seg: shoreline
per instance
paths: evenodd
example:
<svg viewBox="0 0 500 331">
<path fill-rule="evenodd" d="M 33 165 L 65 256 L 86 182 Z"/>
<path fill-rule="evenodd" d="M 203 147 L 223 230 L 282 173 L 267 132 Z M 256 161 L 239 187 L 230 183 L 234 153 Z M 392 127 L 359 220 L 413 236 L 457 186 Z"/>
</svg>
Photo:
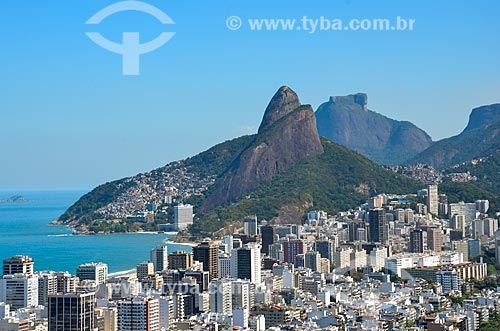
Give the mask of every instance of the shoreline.
<svg viewBox="0 0 500 331">
<path fill-rule="evenodd" d="M 65 224 L 57 221 L 53 221 L 48 224 L 50 226 L 59 226 L 66 227 L 70 229 L 73 235 L 101 235 L 124 234 L 163 234 L 173 236 L 175 236 L 179 233 L 176 231 L 144 231 L 124 232 L 120 232 L 100 233 L 96 233 L 85 231 L 78 230 L 75 226 L 70 224 Z"/>
<path fill-rule="evenodd" d="M 172 245 L 181 245 L 193 248 L 198 245 L 198 242 L 194 242 L 187 240 L 185 241 L 186 238 L 182 236 L 179 237 L 179 231 L 144 231 L 124 232 L 96 233 L 92 233 L 87 231 L 83 231 L 76 228 L 75 225 L 69 224 L 65 224 L 56 220 L 49 223 L 50 226 L 63 226 L 68 228 L 72 232 L 67 234 L 59 235 L 57 236 L 96 236 L 117 235 L 121 234 L 128 235 L 142 234 L 143 235 L 164 235 L 168 237 L 164 239 L 164 243 Z"/>
<path fill-rule="evenodd" d="M 107 278 L 109 279 L 110 278 L 124 276 L 134 273 L 136 273 L 136 269 L 134 268 L 132 269 L 126 270 L 109 273 Z"/>
<path fill-rule="evenodd" d="M 52 222 L 48 224 L 51 226 L 60 226 L 67 227 L 72 233 L 51 235 L 52 236 L 95 236 L 122 235 L 163 235 L 168 236 L 164 241 L 165 244 L 174 245 L 178 245 L 190 247 L 195 247 L 199 244 L 196 242 L 189 242 L 175 241 L 179 232 L 175 231 L 147 231 L 125 232 L 101 233 L 92 233 L 82 232 L 77 230 L 71 225 Z"/>
<path fill-rule="evenodd" d="M 164 244 L 178 245 L 182 246 L 195 247 L 199 244 L 191 242 L 177 242 L 169 240 L 168 240 L 164 242 L 166 243 Z"/>
</svg>

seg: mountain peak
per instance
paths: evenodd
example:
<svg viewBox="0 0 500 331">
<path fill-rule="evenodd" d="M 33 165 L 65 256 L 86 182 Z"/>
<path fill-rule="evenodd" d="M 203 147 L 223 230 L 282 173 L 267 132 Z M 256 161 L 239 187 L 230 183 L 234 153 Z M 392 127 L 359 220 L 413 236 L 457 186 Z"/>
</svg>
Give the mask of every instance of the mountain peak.
<svg viewBox="0 0 500 331">
<path fill-rule="evenodd" d="M 474 108 L 469 117 L 469 121 L 466 128 L 458 135 L 440 140 L 407 162 L 409 164 L 424 163 L 440 169 L 459 164 L 478 158 L 488 157 L 493 153 L 500 149 L 500 103 Z"/>
<path fill-rule="evenodd" d="M 357 94 L 353 94 L 345 96 L 331 96 L 329 100 L 329 102 L 337 105 L 348 105 L 352 106 L 353 105 L 360 106 L 363 111 L 367 111 L 367 104 L 368 98 L 367 94 L 363 93 L 355 93 Z"/>
<path fill-rule="evenodd" d="M 500 104 L 496 103 L 498 104 L 494 104 L 478 107 L 473 109 L 469 117 L 469 121 L 467 126 L 464 130 L 464 132 L 480 128 L 484 128 L 496 122 L 500 121 Z"/>
<path fill-rule="evenodd" d="M 286 86 L 281 86 L 278 90 L 273 97 L 269 103 L 264 114 L 263 119 L 259 128 L 259 133 L 262 132 L 269 127 L 278 120 L 282 118 L 292 112 L 300 106 L 300 101 L 297 95 L 290 87 Z"/>
<path fill-rule="evenodd" d="M 356 151 L 370 158 L 376 162 L 390 165 L 399 164 L 420 153 L 432 144 L 431 138 L 422 130 L 408 122 L 402 122 L 390 119 L 380 114 L 367 109 L 368 96 L 362 92 L 345 96 L 334 96 L 320 106 L 316 112 L 318 131 L 320 135 Z"/>
<path fill-rule="evenodd" d="M 207 210 L 224 204 L 228 202 L 233 202 L 244 195 L 252 192 L 260 186 L 269 183 L 276 175 L 284 173 L 295 164 L 307 157 L 313 157 L 323 154 L 324 150 L 318 133 L 314 111 L 310 105 L 300 105 L 297 95 L 289 87 L 282 87 L 274 96 L 266 110 L 263 122 L 254 140 L 233 162 L 231 166 L 217 183 L 215 187 L 205 202 L 201 210 Z"/>
</svg>

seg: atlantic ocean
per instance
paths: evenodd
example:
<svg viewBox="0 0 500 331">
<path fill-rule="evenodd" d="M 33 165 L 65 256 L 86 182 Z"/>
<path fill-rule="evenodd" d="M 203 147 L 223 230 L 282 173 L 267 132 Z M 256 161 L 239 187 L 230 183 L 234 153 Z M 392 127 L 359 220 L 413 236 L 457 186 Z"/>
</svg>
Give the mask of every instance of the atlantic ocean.
<svg viewBox="0 0 500 331">
<path fill-rule="evenodd" d="M 182 245 L 167 243 L 169 235 L 165 234 L 141 234 L 79 235 L 73 235 L 71 229 L 65 226 L 55 226 L 49 224 L 87 192 L 81 191 L 0 191 L 0 199 L 5 199 L 15 195 L 22 195 L 29 201 L 25 202 L 18 202 L 0 203 L 0 259 L 3 260 L 14 255 L 30 255 L 34 260 L 36 270 L 68 271 L 75 274 L 77 265 L 88 262 L 103 262 L 108 264 L 110 273 L 134 269 L 137 264 L 149 260 L 150 250 L 159 244 L 167 244 L 169 253 L 177 250 L 192 251 L 190 245 Z"/>
</svg>

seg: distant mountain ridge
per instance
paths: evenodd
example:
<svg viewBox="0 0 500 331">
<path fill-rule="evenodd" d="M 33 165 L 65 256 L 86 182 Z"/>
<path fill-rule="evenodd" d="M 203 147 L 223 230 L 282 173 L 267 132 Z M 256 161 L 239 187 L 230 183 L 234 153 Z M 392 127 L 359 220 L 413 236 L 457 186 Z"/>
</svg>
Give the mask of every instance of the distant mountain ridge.
<svg viewBox="0 0 500 331">
<path fill-rule="evenodd" d="M 469 117 L 469 121 L 465 129 L 458 135 L 438 141 L 429 148 L 406 162 L 407 164 L 422 163 L 427 164 L 440 169 L 462 163 L 477 158 L 486 157 L 494 153 L 500 149 L 500 104 L 494 104 L 483 106 L 473 109 Z"/>
<path fill-rule="evenodd" d="M 401 160 L 432 143 L 429 136 L 409 122 L 396 121 L 369 110 L 365 93 L 332 98 L 314 113 L 311 106 L 301 104 L 295 92 L 284 85 L 273 96 L 267 107 L 257 134 L 244 136 L 224 142 L 185 160 L 177 161 L 152 171 L 101 185 L 83 196 L 58 219 L 57 223 L 70 225 L 83 232 L 98 233 L 146 230 L 157 230 L 160 225 L 173 218 L 173 205 L 181 202 L 194 204 L 196 219 L 189 232 L 197 236 L 205 236 L 239 222 L 249 214 L 278 223 L 300 221 L 307 210 L 320 209 L 333 213 L 357 206 L 370 196 L 380 193 L 402 194 L 416 191 L 419 186 L 416 182 L 400 175 L 370 160 L 360 153 L 367 153 L 374 159 L 396 162 L 395 153 Z M 500 104 L 476 108 L 471 114 L 468 126 L 461 134 L 435 143 L 418 155 L 438 165 L 448 164 L 464 159 L 469 160 L 476 155 L 486 157 L 476 165 L 470 162 L 449 172 L 469 171 L 478 177 L 478 181 L 469 183 L 443 183 L 439 189 L 454 199 L 470 199 L 489 198 L 493 207 L 500 206 L 498 191 L 500 160 L 499 136 L 500 130 Z M 141 222 L 135 220 L 154 202 L 162 212 Z M 338 140 L 362 150 L 358 153 L 333 141 Z M 321 132 L 330 133 L 330 137 L 320 138 Z"/>
<path fill-rule="evenodd" d="M 432 145 L 432 140 L 427 133 L 410 122 L 393 120 L 368 109 L 368 97 L 363 92 L 351 95 L 330 97 L 329 101 L 320 105 L 316 113 L 318 131 L 320 135 L 360 153 L 380 164 L 395 165 L 403 163 Z"/>
<path fill-rule="evenodd" d="M 181 201 L 195 205 L 196 220 L 191 229 L 191 233 L 202 236 L 239 221 L 249 214 L 277 222 L 299 222 L 305 213 L 312 208 L 322 209 L 332 213 L 357 206 L 371 195 L 384 192 L 400 194 L 415 191 L 417 187 L 415 182 L 391 171 L 346 148 L 326 139 L 320 139 L 313 110 L 309 105 L 301 105 L 296 94 L 289 87 L 281 87 L 274 96 L 266 110 L 258 134 L 237 138 L 217 145 L 191 158 L 175 162 L 149 172 L 101 185 L 85 195 L 58 218 L 58 223 L 73 225 L 77 230 L 90 232 L 135 231 L 139 228 L 154 230 L 157 225 L 165 222 L 165 218 L 158 218 L 138 224 L 127 216 L 146 209 L 151 202 L 157 203 L 160 210 L 166 207 L 171 211 L 173 204 Z M 165 202 L 169 195 L 176 199 L 172 204 Z"/>
</svg>

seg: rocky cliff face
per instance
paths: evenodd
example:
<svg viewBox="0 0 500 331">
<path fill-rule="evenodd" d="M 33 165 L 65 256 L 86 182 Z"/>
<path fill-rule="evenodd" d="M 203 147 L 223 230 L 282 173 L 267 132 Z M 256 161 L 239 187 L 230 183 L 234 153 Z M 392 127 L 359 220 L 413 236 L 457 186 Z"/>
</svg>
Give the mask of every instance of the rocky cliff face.
<svg viewBox="0 0 500 331">
<path fill-rule="evenodd" d="M 493 104 L 479 107 L 472 110 L 469 119 L 467 126 L 462 133 L 478 129 L 485 129 L 495 123 L 500 121 L 500 104 Z"/>
<path fill-rule="evenodd" d="M 262 132 L 275 122 L 281 118 L 287 115 L 296 109 L 301 106 L 300 101 L 297 95 L 293 90 L 286 86 L 282 86 L 275 94 L 268 105 L 264 114 L 263 119 L 259 128 L 259 133 Z"/>
<path fill-rule="evenodd" d="M 428 164 L 436 168 L 444 168 L 482 157 L 486 157 L 494 153 L 500 149 L 500 104 L 494 104 L 476 108 L 472 110 L 467 127 L 458 135 L 438 141 L 432 146 L 408 161 L 409 164 L 418 163 L 423 163 Z"/>
<path fill-rule="evenodd" d="M 216 184 L 214 189 L 205 202 L 203 209 L 209 209 L 237 199 L 251 192 L 261 185 L 270 182 L 275 175 L 285 172 L 293 165 L 305 157 L 321 155 L 324 151 L 316 127 L 316 121 L 313 110 L 309 105 L 301 106 L 297 95 L 289 87 L 281 87 L 272 99 L 267 108 L 257 136 L 253 142 L 233 163 L 230 168 Z"/>
<path fill-rule="evenodd" d="M 409 122 L 393 120 L 367 109 L 367 94 L 359 93 L 354 95 L 330 97 L 329 101 L 321 105 L 316 112 L 318 130 L 320 135 L 356 151 L 381 164 L 393 165 L 402 163 L 426 149 L 432 144 L 432 140 L 425 132 Z"/>
</svg>

